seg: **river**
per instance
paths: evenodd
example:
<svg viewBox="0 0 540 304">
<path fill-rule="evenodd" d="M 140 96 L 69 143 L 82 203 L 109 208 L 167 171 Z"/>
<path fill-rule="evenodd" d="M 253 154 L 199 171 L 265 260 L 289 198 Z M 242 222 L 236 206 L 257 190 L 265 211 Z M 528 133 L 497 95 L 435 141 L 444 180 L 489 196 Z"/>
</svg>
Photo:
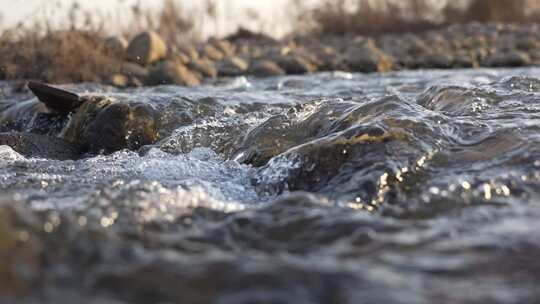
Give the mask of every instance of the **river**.
<svg viewBox="0 0 540 304">
<path fill-rule="evenodd" d="M 153 104 L 163 114 L 161 141 L 136 152 L 124 151 L 72 161 L 26 158 L 6 146 L 0 146 L 0 284 L 7 303 L 15 297 L 26 303 L 486 303 L 534 303 L 540 300 L 540 124 L 540 68 L 520 69 L 434 70 L 371 74 L 328 73 L 260 79 L 244 78 L 193 88 L 163 86 L 121 90 L 95 84 L 67 85 L 68 89 L 80 92 L 97 92 Z M 30 93 L 13 93 L 4 82 L 0 98 L 31 99 Z"/>
</svg>

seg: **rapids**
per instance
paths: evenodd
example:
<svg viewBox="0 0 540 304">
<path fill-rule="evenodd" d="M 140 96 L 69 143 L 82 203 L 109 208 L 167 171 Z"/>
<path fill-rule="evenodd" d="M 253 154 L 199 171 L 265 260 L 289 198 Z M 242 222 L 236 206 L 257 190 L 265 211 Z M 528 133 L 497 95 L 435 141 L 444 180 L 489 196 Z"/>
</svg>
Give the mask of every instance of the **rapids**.
<svg viewBox="0 0 540 304">
<path fill-rule="evenodd" d="M 7 146 L 0 146 L 0 302 L 19 300 L 31 303 L 464 303 L 535 303 L 540 296 L 540 68 L 519 69 L 433 70 L 372 74 L 327 73 L 259 79 L 243 78 L 192 88 L 165 86 L 120 90 L 95 84 L 66 85 L 69 90 L 107 94 L 152 104 L 163 115 L 159 141 L 138 151 L 125 151 L 64 161 L 24 157 Z M 0 85 L 0 99 L 21 100 L 31 98 L 30 93 L 15 93 L 6 82 Z"/>
</svg>

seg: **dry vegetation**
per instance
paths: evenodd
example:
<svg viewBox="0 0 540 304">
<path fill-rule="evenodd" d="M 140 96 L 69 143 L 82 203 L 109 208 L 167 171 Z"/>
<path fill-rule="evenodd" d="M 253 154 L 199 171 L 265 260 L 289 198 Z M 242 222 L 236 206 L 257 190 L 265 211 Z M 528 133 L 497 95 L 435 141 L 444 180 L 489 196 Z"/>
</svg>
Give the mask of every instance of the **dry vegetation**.
<svg viewBox="0 0 540 304">
<path fill-rule="evenodd" d="M 49 20 L 37 21 L 28 25 L 20 24 L 13 28 L 7 29 L 0 33 L 0 79 L 38 79 L 50 82 L 69 82 L 102 81 L 112 73 L 119 70 L 124 60 L 123 55 L 107 44 L 106 39 L 109 34 L 105 29 L 112 24 L 122 24 L 122 20 L 111 20 L 105 21 L 106 17 L 97 14 L 93 15 L 81 9 L 79 5 L 75 4 L 69 8 L 69 12 L 62 31 Z M 198 36 L 194 18 L 176 2 L 172 0 L 167 0 L 164 5 L 164 9 L 158 12 L 144 10 L 138 5 L 131 7 L 131 19 L 122 31 L 122 37 L 128 39 L 141 30 L 151 29 L 157 31 L 166 40 L 169 45 L 178 45 L 196 40 Z"/>
<path fill-rule="evenodd" d="M 327 0 L 303 16 L 303 31 L 309 34 L 342 35 L 350 33 L 361 35 L 376 35 L 388 33 L 415 32 L 429 30 L 450 24 L 459 23 L 480 22 L 484 23 L 489 22 L 518 23 L 540 22 L 540 14 L 537 3 L 533 0 L 473 0 L 449 1 L 442 10 L 437 5 L 438 1 L 420 0 L 380 0 L 376 1 L 364 0 Z"/>
</svg>

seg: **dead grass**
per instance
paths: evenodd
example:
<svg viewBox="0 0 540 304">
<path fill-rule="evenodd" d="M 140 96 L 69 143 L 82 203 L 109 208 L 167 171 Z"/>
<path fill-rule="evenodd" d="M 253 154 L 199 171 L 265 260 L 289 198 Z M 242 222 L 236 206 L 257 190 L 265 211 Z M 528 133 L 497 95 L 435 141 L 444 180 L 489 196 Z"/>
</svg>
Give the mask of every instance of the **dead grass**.
<svg viewBox="0 0 540 304">
<path fill-rule="evenodd" d="M 0 39 L 0 56 L 3 60 L 0 67 L 2 79 L 39 79 L 44 81 L 60 83 L 69 82 L 100 81 L 113 71 L 119 68 L 121 61 L 112 50 L 108 50 L 100 33 L 75 30 L 67 30 L 65 31 L 52 31 L 43 36 L 32 32 L 28 32 L 17 38 L 4 36 Z"/>
<path fill-rule="evenodd" d="M 298 27 L 300 31 L 310 34 L 337 35 L 352 34 L 373 36 L 388 33 L 417 32 L 433 29 L 450 24 L 471 22 L 475 21 L 482 22 L 525 23 L 540 22 L 540 14 L 535 0 L 473 0 L 451 1 L 442 9 L 436 6 L 436 1 L 422 0 L 380 0 L 376 1 L 364 0 L 326 0 L 312 10 L 301 12 L 303 23 Z"/>
<path fill-rule="evenodd" d="M 109 34 L 106 30 L 115 24 L 123 24 L 118 20 L 109 20 L 97 14 L 91 15 L 87 11 L 83 11 L 79 5 L 75 4 L 68 9 L 67 24 L 61 25 L 66 30 L 60 30 L 48 20 L 36 21 L 30 24 L 20 24 L 13 28 L 7 29 L 0 33 L 0 79 L 35 79 L 55 83 L 95 81 L 104 81 L 113 73 L 119 70 L 124 60 L 125 55 L 107 46 L 105 40 Z M 173 0 L 167 0 L 162 11 L 148 11 L 137 5 L 132 7 L 132 16 L 122 32 L 124 37 L 128 39 L 140 31 L 150 29 L 159 32 L 169 45 L 179 45 L 196 40 L 198 34 L 195 28 L 195 17 Z"/>
</svg>

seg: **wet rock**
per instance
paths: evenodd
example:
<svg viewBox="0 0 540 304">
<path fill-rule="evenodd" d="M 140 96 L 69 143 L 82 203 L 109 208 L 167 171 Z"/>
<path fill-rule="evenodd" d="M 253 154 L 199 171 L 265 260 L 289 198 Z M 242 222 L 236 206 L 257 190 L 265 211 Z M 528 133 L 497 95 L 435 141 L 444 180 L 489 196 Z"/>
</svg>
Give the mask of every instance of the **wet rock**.
<svg viewBox="0 0 540 304">
<path fill-rule="evenodd" d="M 150 64 L 155 62 L 165 57 L 167 53 L 167 47 L 165 43 L 162 39 L 156 32 L 150 31 L 146 31 L 137 35 L 130 43 L 127 49 L 128 59 L 139 64 L 144 65 Z"/>
<path fill-rule="evenodd" d="M 278 115 L 270 118 L 249 132 L 245 137 L 236 151 L 234 156 L 239 162 L 251 164 L 255 166 L 260 166 L 264 165 L 272 158 L 286 151 L 291 148 L 302 144 L 316 136 L 321 136 L 328 133 L 329 129 L 342 113 L 354 106 L 352 104 L 343 102 L 329 102 L 328 104 L 324 104 L 317 107 L 309 104 L 291 109 L 287 115 Z M 297 112 L 309 111 L 313 113 L 302 119 L 296 119 Z"/>
<path fill-rule="evenodd" d="M 187 86 L 196 86 L 200 84 L 200 79 L 183 65 L 181 63 L 173 61 L 164 61 L 159 63 L 155 66 L 151 68 L 148 80 L 148 84 L 153 85 L 169 84 L 173 84 Z"/>
<path fill-rule="evenodd" d="M 263 77 L 276 76 L 285 75 L 286 73 L 284 70 L 275 63 L 271 61 L 267 60 L 256 60 L 251 63 L 249 70 L 249 74 L 259 77 Z"/>
<path fill-rule="evenodd" d="M 217 64 L 218 76 L 228 76 L 233 77 L 240 76 L 246 73 L 250 65 L 244 60 L 236 56 L 232 56 L 225 59 Z"/>
<path fill-rule="evenodd" d="M 192 59 L 187 63 L 187 67 L 190 69 L 199 73 L 205 77 L 212 78 L 216 78 L 218 73 L 218 72 L 214 65 L 210 60 L 204 59 Z"/>
<path fill-rule="evenodd" d="M 64 160 L 73 159 L 77 159 L 80 155 L 79 147 L 73 144 L 68 143 L 60 138 L 43 135 L 29 133 L 10 132 L 6 133 L 0 133 L 0 145 L 6 145 L 10 147 L 15 151 L 27 157 L 32 157 Z"/>
<path fill-rule="evenodd" d="M 482 63 L 483 66 L 492 67 L 515 67 L 526 66 L 531 64 L 531 60 L 530 56 L 526 53 L 516 50 L 512 50 L 514 51 L 509 51 L 505 52 L 497 53 L 490 56 Z"/>
<path fill-rule="evenodd" d="M 395 61 L 392 58 L 385 54 L 377 47 L 372 39 L 362 39 L 355 42 L 349 47 L 346 49 L 344 57 L 348 66 L 352 71 L 363 72 L 384 72 L 392 70 Z"/>
</svg>

